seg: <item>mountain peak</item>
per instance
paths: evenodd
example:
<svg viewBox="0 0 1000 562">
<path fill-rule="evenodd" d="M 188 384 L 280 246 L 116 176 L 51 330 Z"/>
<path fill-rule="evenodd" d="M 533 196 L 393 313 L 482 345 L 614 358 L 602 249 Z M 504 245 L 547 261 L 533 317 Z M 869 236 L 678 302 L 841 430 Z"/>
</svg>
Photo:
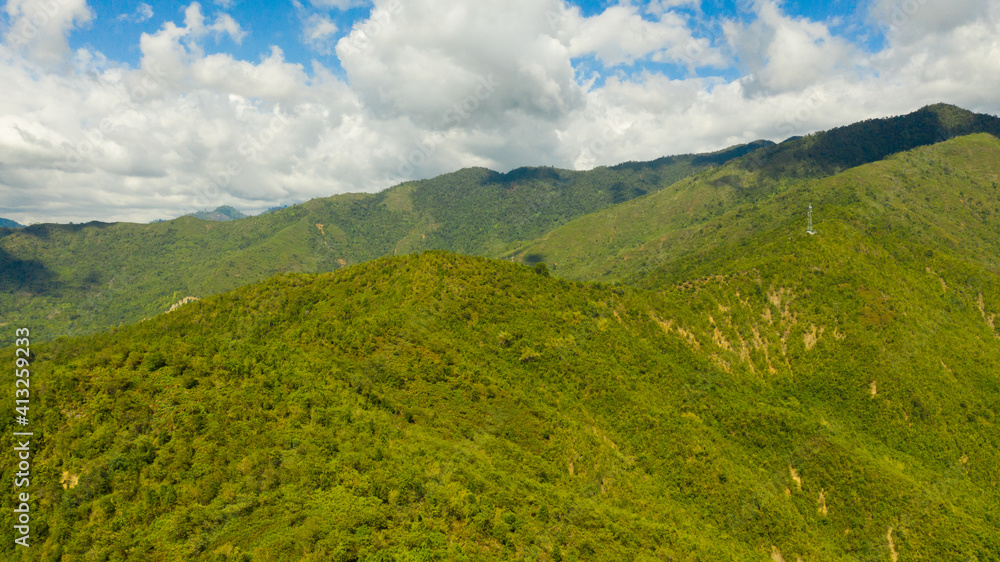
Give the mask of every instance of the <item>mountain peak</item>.
<svg viewBox="0 0 1000 562">
<path fill-rule="evenodd" d="M 977 114 L 968 110 L 946 103 L 938 103 L 923 107 L 917 112 L 930 112 L 937 116 L 940 124 L 944 129 L 952 131 L 969 131 L 975 127 L 977 119 Z"/>
<path fill-rule="evenodd" d="M 217 221 L 221 222 L 240 219 L 247 217 L 243 213 L 231 206 L 221 206 L 212 211 L 203 210 L 189 215 L 202 220 Z"/>
</svg>

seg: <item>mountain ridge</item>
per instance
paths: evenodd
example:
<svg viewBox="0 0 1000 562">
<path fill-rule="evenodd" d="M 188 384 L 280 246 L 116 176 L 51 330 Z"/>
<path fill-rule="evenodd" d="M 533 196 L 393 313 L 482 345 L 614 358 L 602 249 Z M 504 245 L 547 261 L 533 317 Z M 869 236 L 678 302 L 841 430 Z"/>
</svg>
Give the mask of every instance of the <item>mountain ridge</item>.
<svg viewBox="0 0 1000 562">
<path fill-rule="evenodd" d="M 776 144 L 761 140 L 708 154 L 667 157 L 644 163 L 633 162 L 581 172 L 546 167 L 517 169 L 504 173 L 473 167 L 427 180 L 407 182 L 375 194 L 346 194 L 312 201 L 259 216 L 223 222 L 205 222 L 189 217 L 147 225 L 89 223 L 85 225 L 37 225 L 0 234 L 0 303 L 7 312 L 4 320 L 45 326 L 46 337 L 88 333 L 159 314 L 185 296 L 203 297 L 286 271 L 323 272 L 382 256 L 436 249 L 534 262 L 556 260 L 555 274 L 575 275 L 564 260 L 548 258 L 549 250 L 533 248 L 547 237 L 550 243 L 578 221 L 593 222 L 617 213 L 636 212 L 635 224 L 621 226 L 623 234 L 642 226 L 665 240 L 747 205 L 755 205 L 798 184 L 834 175 L 845 158 L 859 161 L 970 130 L 997 131 L 999 119 L 940 104 L 903 116 L 872 120 Z M 653 235 L 631 241 L 608 232 L 612 250 L 598 240 L 594 246 L 600 259 L 611 259 L 630 244 L 642 245 L 653 240 Z M 674 208 L 660 225 L 649 225 L 641 205 L 672 198 Z M 614 225 L 609 223 L 562 245 L 563 251 Z M 863 147 L 838 160 L 829 155 L 856 145 Z"/>
<path fill-rule="evenodd" d="M 504 174 L 481 168 L 464 169 L 429 180 L 408 182 L 375 194 L 345 194 L 311 201 L 257 216 L 222 222 L 206 222 L 191 216 L 147 225 L 91 222 L 85 225 L 35 225 L 0 237 L 0 264 L 8 274 L 0 276 L 0 302 L 12 321 L 47 326 L 44 337 L 88 333 L 159 314 L 184 296 L 202 297 L 285 271 L 327 271 L 385 255 L 438 248 L 471 254 L 497 255 L 509 247 L 534 238 L 574 217 L 663 188 L 710 163 L 692 164 L 695 154 L 666 158 L 639 171 L 600 169 L 582 172 L 544 168 L 521 168 Z"/>
<path fill-rule="evenodd" d="M 842 185 L 829 199 L 878 200 L 877 192 L 896 184 L 935 186 L 949 181 L 949 175 L 958 174 L 957 182 L 978 193 L 976 200 L 984 209 L 973 216 L 976 224 L 985 225 L 992 213 L 1000 212 L 990 201 L 1000 178 L 991 169 L 1000 158 L 1000 145 L 995 134 L 980 133 L 951 139 L 935 145 L 924 145 L 879 161 L 852 168 L 832 176 L 784 178 L 780 186 L 775 186 L 763 171 L 747 165 L 746 160 L 736 160 L 724 166 L 700 173 L 675 184 L 669 192 L 660 192 L 576 219 L 505 255 L 531 264 L 542 260 L 554 266 L 554 273 L 577 279 L 612 281 L 626 279 L 613 271 L 630 269 L 627 261 L 657 261 L 656 253 L 676 254 L 688 251 L 689 244 L 682 241 L 710 225 L 713 230 L 728 216 L 732 222 L 746 224 L 757 208 L 769 205 L 772 199 L 794 189 L 815 190 L 817 186 L 855 170 L 866 169 L 871 174 L 887 174 L 894 178 L 889 184 L 875 178 L 856 178 L 874 185 L 859 193 L 853 186 Z M 966 205 L 961 194 L 933 189 L 924 194 L 925 200 L 910 200 L 907 204 L 896 203 L 899 212 L 905 214 L 916 208 L 933 215 L 933 198 L 948 196 L 955 210 Z M 804 215 L 809 202 L 800 200 L 798 209 L 775 210 L 768 216 L 758 216 L 755 229 L 795 212 Z M 870 167 L 889 160 L 882 171 Z M 976 165 L 971 168 L 965 158 L 975 158 Z M 980 256 L 989 255 L 980 245 Z M 757 152 L 745 158 L 756 158 Z"/>
</svg>

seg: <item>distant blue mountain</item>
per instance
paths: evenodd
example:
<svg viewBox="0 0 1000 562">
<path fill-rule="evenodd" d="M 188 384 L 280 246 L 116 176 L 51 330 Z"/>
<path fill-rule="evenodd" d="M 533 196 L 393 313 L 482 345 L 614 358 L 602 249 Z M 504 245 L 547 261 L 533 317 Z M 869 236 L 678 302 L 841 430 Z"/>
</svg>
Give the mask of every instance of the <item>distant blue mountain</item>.
<svg viewBox="0 0 1000 562">
<path fill-rule="evenodd" d="M 231 206 L 222 206 L 212 211 L 202 211 L 189 215 L 203 220 L 216 221 L 227 221 L 241 219 L 247 216 Z"/>
<path fill-rule="evenodd" d="M 11 228 L 21 228 L 25 226 L 11 220 L 3 218 L 0 218 L 0 227 Z"/>
</svg>

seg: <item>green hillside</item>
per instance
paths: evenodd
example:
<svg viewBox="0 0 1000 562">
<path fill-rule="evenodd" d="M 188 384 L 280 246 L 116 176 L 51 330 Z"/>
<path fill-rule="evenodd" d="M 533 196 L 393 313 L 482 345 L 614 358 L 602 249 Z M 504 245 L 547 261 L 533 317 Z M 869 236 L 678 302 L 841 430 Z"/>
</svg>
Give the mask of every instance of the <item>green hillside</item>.
<svg viewBox="0 0 1000 562">
<path fill-rule="evenodd" d="M 691 174 L 770 144 L 762 141 L 712 154 L 679 156 L 582 172 L 545 168 L 522 168 L 503 174 L 480 168 L 467 169 L 428 180 L 405 183 L 377 194 L 350 194 L 315 200 L 258 216 L 224 222 L 208 222 L 189 217 L 150 224 L 131 223 L 71 225 L 42 224 L 15 231 L 0 231 L 0 325 L 29 325 L 35 327 L 41 339 L 90 333 L 157 315 L 185 297 L 203 297 L 286 272 L 323 272 L 383 256 L 432 249 L 444 249 L 467 254 L 497 256 L 577 217 L 661 189 Z M 0 346 L 13 341 L 3 334 Z"/>
<path fill-rule="evenodd" d="M 666 190 L 579 218 L 514 251 L 510 255 L 530 264 L 544 260 L 557 275 L 574 279 L 635 281 L 647 271 L 676 269 L 675 262 L 720 246 L 728 247 L 732 258 L 754 250 L 747 240 L 758 235 L 768 240 L 770 230 L 793 217 L 804 232 L 808 205 L 812 202 L 817 226 L 828 218 L 844 216 L 863 229 L 885 228 L 903 243 L 920 242 L 954 255 L 973 258 L 996 271 L 1000 235 L 995 224 L 1000 211 L 997 186 L 1000 182 L 1000 141 L 993 135 L 975 134 L 915 149 L 823 179 L 800 178 L 768 192 L 760 189 L 762 171 L 747 169 L 743 160 L 694 175 Z M 721 257 L 710 264 L 725 262 Z"/>
<path fill-rule="evenodd" d="M 934 104 L 906 115 L 868 120 L 791 140 L 763 150 L 744 160 L 744 167 L 758 171 L 762 179 L 777 180 L 785 178 L 826 176 L 854 167 L 881 160 L 888 156 L 961 136 L 977 133 L 986 133 L 1000 137 L 1000 118 L 992 115 L 978 114 L 947 104 Z"/>
<path fill-rule="evenodd" d="M 0 218 L 0 228 L 20 228 L 24 226 L 15 221 L 8 219 L 4 218 Z"/>
<path fill-rule="evenodd" d="M 771 560 L 990 560 L 1000 549 L 1000 347 L 994 319 L 1000 307 L 1000 282 L 976 261 L 913 251 L 908 258 L 847 220 L 823 219 L 812 238 L 790 220 L 758 241 L 762 257 L 703 266 L 722 273 L 646 291 L 564 281 L 517 264 L 436 252 L 384 258 L 323 275 L 288 274 L 196 302 L 142 323 L 100 335 L 33 345 L 32 391 L 34 547 L 13 552 L 10 494 L 2 500 L 5 559 L 118 560 Z M 12 451 L 13 419 L 3 417 L 0 445 Z M 0 399 L 12 404 L 12 385 L 3 385 Z M 3 478 L 12 480 L 13 463 L 3 463 Z"/>
</svg>

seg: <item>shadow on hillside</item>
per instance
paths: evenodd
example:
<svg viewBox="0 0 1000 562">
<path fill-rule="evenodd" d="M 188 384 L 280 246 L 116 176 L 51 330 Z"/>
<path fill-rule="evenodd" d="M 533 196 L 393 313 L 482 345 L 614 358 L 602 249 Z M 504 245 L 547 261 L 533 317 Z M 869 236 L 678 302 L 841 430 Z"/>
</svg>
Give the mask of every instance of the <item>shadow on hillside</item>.
<svg viewBox="0 0 1000 562">
<path fill-rule="evenodd" d="M 550 167 L 522 167 L 510 171 L 506 173 L 496 173 L 488 178 L 488 183 L 495 183 L 510 184 L 518 182 L 535 181 L 560 181 L 565 180 L 560 170 Z"/>
<path fill-rule="evenodd" d="M 774 180 L 784 177 L 820 176 L 831 175 L 847 169 L 882 160 L 892 155 L 966 135 L 978 133 L 986 133 L 1000 138 L 1000 118 L 983 114 L 978 114 L 943 104 L 924 107 L 907 115 L 867 120 L 817 133 L 808 137 L 793 137 L 782 143 L 752 154 L 748 163 L 751 168 L 760 170 L 765 177 Z"/>
<path fill-rule="evenodd" d="M 29 291 L 35 293 L 50 291 L 55 286 L 57 275 L 37 260 L 21 260 L 12 256 L 4 249 L 0 247 L 0 290 L 13 292 L 22 291 Z"/>
<path fill-rule="evenodd" d="M 39 239 L 48 240 L 56 232 L 76 233 L 86 228 L 106 228 L 115 224 L 96 221 L 92 221 L 87 223 L 71 224 L 66 224 L 46 223 L 33 225 L 13 230 L 8 234 L 18 233 L 30 235 Z"/>
</svg>

